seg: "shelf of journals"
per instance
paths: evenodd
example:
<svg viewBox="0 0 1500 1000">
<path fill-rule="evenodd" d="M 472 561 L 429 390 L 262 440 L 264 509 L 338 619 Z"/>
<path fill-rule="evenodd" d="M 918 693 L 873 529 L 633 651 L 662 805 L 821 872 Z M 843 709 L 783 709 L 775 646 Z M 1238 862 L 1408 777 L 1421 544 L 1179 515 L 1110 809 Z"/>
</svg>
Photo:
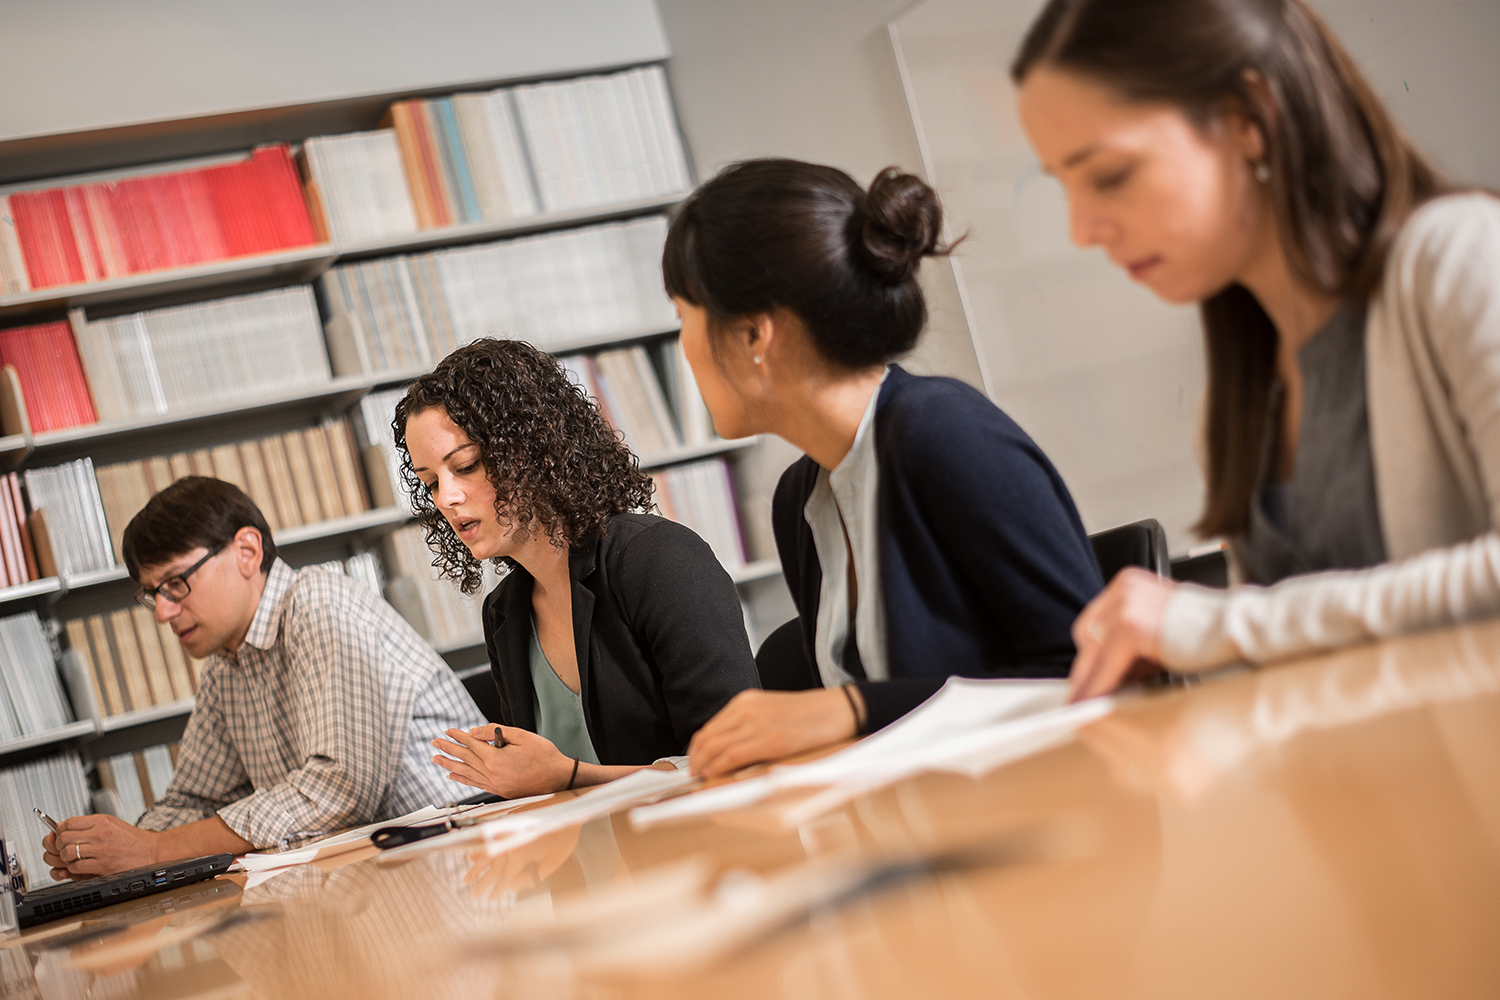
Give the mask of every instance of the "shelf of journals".
<svg viewBox="0 0 1500 1000">
<path fill-rule="evenodd" d="M 405 525 L 411 519 L 406 511 L 397 507 L 381 507 L 345 517 L 285 529 L 274 534 L 274 539 L 280 548 L 349 535 L 382 533 Z M 53 602 L 70 593 L 87 588 L 118 583 L 129 579 L 125 566 L 116 566 L 65 577 L 47 577 L 26 583 L 0 589 L 0 605 L 51 597 Z M 677 448 L 667 452 L 642 457 L 640 465 L 645 471 L 704 459 L 751 447 L 758 438 L 719 440 L 703 444 Z M 762 560 L 747 565 L 732 573 L 737 584 L 751 582 L 763 578 L 769 570 L 780 571 L 780 565 L 773 560 Z"/>
<path fill-rule="evenodd" d="M 136 438 L 151 438 L 161 432 L 209 421 L 249 418 L 276 411 L 306 408 L 323 412 L 344 411 L 372 391 L 413 381 L 430 369 L 420 369 L 334 377 L 324 384 L 290 393 L 248 398 L 219 406 L 176 411 L 150 416 L 80 425 L 47 432 L 13 434 L 0 439 L 0 470 L 35 464 L 37 458 L 54 458 Z M 564 355 L 672 336 L 680 332 L 675 328 L 651 328 L 557 342 L 544 347 L 551 354 Z M 683 460 L 674 458 L 656 462 L 660 466 Z M 703 455 L 719 453 L 711 449 Z"/>
<path fill-rule="evenodd" d="M 9 740 L 0 741 L 0 758 L 16 753 L 91 736 L 98 732 L 98 726 L 94 719 L 85 719 L 62 727 Z"/>
<path fill-rule="evenodd" d="M 648 199 L 512 218 L 501 221 L 452 225 L 344 245 L 318 244 L 265 254 L 245 256 L 198 265 L 139 273 L 105 281 L 47 287 L 13 296 L 0 295 L 0 320 L 49 309 L 99 305 L 192 292 L 224 286 L 309 283 L 338 262 L 530 234 L 600 223 L 671 209 L 686 197 L 685 191 Z"/>
</svg>

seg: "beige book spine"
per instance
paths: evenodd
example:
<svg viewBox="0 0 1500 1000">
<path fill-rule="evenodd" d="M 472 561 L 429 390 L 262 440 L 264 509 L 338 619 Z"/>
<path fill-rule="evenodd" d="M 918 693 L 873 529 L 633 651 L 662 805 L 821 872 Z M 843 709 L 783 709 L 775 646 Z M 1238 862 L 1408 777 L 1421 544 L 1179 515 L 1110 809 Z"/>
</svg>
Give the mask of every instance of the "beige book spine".
<svg viewBox="0 0 1500 1000">
<path fill-rule="evenodd" d="M 130 521 L 144 507 L 154 492 L 148 483 L 146 464 L 140 460 L 101 467 L 96 472 L 116 562 L 123 563 L 122 548 L 123 531 Z"/>
<path fill-rule="evenodd" d="M 277 437 L 267 437 L 258 442 L 275 499 L 282 526 L 291 527 L 304 523 L 287 456 L 282 440 Z"/>
<path fill-rule="evenodd" d="M 236 445 L 230 444 L 216 447 L 210 450 L 214 476 L 223 481 L 231 483 L 248 494 L 247 481 L 240 459 L 240 454 Z"/>
<path fill-rule="evenodd" d="M 140 606 L 129 609 L 134 620 L 136 636 L 142 658 L 145 673 L 152 695 L 153 703 L 159 705 L 168 704 L 176 700 L 164 657 L 161 641 L 152 612 Z"/>
<path fill-rule="evenodd" d="M 301 435 L 306 450 L 325 520 L 341 517 L 350 512 L 345 509 L 337 480 L 337 474 L 326 438 L 319 427 L 305 429 Z"/>
<path fill-rule="evenodd" d="M 102 615 L 92 615 L 85 622 L 92 644 L 97 676 L 104 696 L 103 705 L 107 706 L 107 714 L 116 715 L 128 710 L 118 673 L 118 666 L 108 635 L 108 625 Z"/>
<path fill-rule="evenodd" d="M 363 450 L 363 465 L 370 488 L 370 500 L 375 507 L 384 507 L 397 506 L 397 499 L 391 475 L 388 471 L 387 459 L 381 445 L 370 445 Z"/>
<path fill-rule="evenodd" d="M 169 458 L 165 456 L 156 456 L 144 460 L 146 476 L 148 487 L 152 496 L 164 489 L 177 479 L 172 470 Z"/>
<path fill-rule="evenodd" d="M 95 704 L 101 712 L 108 710 L 100 680 L 100 674 L 97 659 L 91 649 L 85 622 L 81 619 L 72 619 L 63 623 L 70 647 L 77 652 L 88 663 L 90 683 L 93 689 Z"/>
<path fill-rule="evenodd" d="M 296 498 L 300 502 L 304 523 L 313 524 L 327 519 L 318 494 L 317 483 L 313 475 L 304 439 L 300 432 L 293 431 L 280 436 L 287 457 Z"/>
<path fill-rule="evenodd" d="M 154 704 L 142 661 L 129 608 L 109 613 L 109 623 L 119 661 L 120 670 L 130 702 L 131 708 L 138 710 Z"/>
<path fill-rule="evenodd" d="M 190 454 L 184 452 L 171 455 L 167 459 L 170 467 L 171 475 L 170 481 L 167 485 L 184 477 L 195 474 Z M 160 489 L 165 487 L 161 485 Z"/>
<path fill-rule="evenodd" d="M 344 508 L 347 515 L 362 512 L 370 507 L 358 470 L 353 439 L 346 421 L 341 419 L 331 419 L 324 422 L 322 430 L 331 459 Z"/>
<path fill-rule="evenodd" d="M 278 531 L 285 523 L 280 517 L 266 466 L 263 460 L 259 441 L 243 441 L 238 447 L 240 463 L 245 475 L 247 493 L 260 509 L 272 531 Z"/>
<path fill-rule="evenodd" d="M 179 640 L 166 623 L 156 623 L 161 647 L 173 689 L 175 701 L 193 698 L 196 692 L 193 676 L 188 666 L 186 654 Z"/>
<path fill-rule="evenodd" d="M 149 769 L 146 763 L 143 750 L 132 751 L 137 775 L 145 806 L 149 810 L 154 806 L 155 802 L 152 786 L 149 777 Z"/>
</svg>

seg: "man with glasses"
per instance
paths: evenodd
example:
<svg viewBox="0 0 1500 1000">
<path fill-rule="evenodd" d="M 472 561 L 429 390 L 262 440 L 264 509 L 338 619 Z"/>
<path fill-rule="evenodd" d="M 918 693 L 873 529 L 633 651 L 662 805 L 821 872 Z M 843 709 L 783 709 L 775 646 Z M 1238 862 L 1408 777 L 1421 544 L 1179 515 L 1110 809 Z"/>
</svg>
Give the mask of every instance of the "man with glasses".
<svg viewBox="0 0 1500 1000">
<path fill-rule="evenodd" d="M 55 879 L 106 874 L 180 858 L 274 846 L 303 832 L 336 830 L 385 819 L 453 798 L 454 787 L 431 761 L 430 741 L 452 727 L 467 730 L 485 721 L 452 670 L 390 605 L 358 582 L 318 568 L 294 570 L 278 558 L 264 515 L 239 488 L 219 480 L 195 476 L 182 479 L 153 497 L 124 530 L 122 550 L 127 569 L 141 587 L 136 599 L 172 628 L 188 655 L 207 659 L 167 792 L 133 825 L 103 814 L 69 818 L 42 842 Z"/>
</svg>

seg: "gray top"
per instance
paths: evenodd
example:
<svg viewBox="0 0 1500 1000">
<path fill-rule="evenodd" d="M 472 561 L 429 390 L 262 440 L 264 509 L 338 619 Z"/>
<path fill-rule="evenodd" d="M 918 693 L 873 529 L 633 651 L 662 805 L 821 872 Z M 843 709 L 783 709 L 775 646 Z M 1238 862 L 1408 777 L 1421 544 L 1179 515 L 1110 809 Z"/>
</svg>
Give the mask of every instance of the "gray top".
<svg viewBox="0 0 1500 1000">
<path fill-rule="evenodd" d="M 1272 482 L 1283 410 L 1284 386 L 1278 381 L 1273 387 L 1259 482 L 1243 544 L 1245 568 L 1250 581 L 1267 585 L 1292 575 L 1335 569 L 1358 569 L 1386 562 L 1376 491 L 1366 403 L 1365 352 L 1365 303 L 1346 300 L 1329 320 L 1299 351 L 1298 362 L 1303 378 L 1303 408 L 1293 473 L 1285 483 Z"/>
<path fill-rule="evenodd" d="M 592 764 L 600 764 L 587 728 L 580 695 L 569 689 L 551 666 L 540 645 L 533 616 L 531 623 L 531 634 L 529 664 L 533 692 L 536 732 L 550 741 L 565 755 Z"/>
</svg>

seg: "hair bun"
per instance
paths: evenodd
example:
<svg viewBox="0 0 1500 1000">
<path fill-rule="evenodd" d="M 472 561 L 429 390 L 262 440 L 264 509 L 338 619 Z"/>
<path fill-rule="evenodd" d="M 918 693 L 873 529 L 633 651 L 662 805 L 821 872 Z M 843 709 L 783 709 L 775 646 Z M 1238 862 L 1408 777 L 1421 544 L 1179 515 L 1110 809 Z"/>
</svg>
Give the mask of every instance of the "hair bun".
<svg viewBox="0 0 1500 1000">
<path fill-rule="evenodd" d="M 921 179 L 892 166 L 884 169 L 873 180 L 867 193 L 859 234 L 867 265 L 884 284 L 897 285 L 910 279 L 925 256 L 947 253 L 939 244 L 942 226 L 942 208 L 936 192 Z"/>
</svg>

